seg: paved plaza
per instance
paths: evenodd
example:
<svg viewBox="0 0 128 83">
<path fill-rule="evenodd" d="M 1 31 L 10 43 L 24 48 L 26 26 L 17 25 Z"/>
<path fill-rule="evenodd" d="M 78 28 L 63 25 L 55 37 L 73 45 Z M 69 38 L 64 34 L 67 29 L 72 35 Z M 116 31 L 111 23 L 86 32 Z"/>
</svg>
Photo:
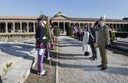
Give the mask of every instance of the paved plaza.
<svg viewBox="0 0 128 83">
<path fill-rule="evenodd" d="M 81 41 L 76 40 L 72 38 L 65 36 L 60 36 L 58 40 L 58 68 L 57 77 L 58 77 L 56 81 L 58 83 L 127 83 L 128 81 L 128 57 L 118 53 L 116 53 L 112 51 L 108 51 L 108 69 L 103 71 L 98 68 L 97 65 L 101 64 L 100 62 L 101 60 L 99 52 L 99 51 L 97 48 L 98 54 L 98 59 L 94 61 L 90 60 L 91 55 L 89 56 L 84 56 L 82 50 L 82 45 Z"/>
<path fill-rule="evenodd" d="M 55 61 L 56 65 L 56 83 L 127 83 L 128 81 L 128 56 L 126 56 L 122 54 L 117 53 L 113 51 L 108 50 L 108 69 L 103 71 L 99 70 L 101 69 L 96 66 L 102 63 L 100 63 L 101 60 L 99 52 L 99 50 L 97 47 L 98 55 L 98 59 L 93 61 L 89 59 L 92 56 L 84 56 L 82 50 L 82 42 L 70 37 L 66 36 L 63 35 L 63 36 L 58 37 L 57 50 L 57 57 Z M 5 68 L 6 63 L 13 62 L 13 64 L 12 66 L 4 77 L 9 79 L 3 81 L 3 83 L 19 83 L 17 82 L 23 83 L 26 77 L 29 75 L 31 66 L 33 62 L 34 59 L 35 61 L 37 57 L 36 52 L 31 54 L 30 52 L 34 47 L 34 43 L 30 41 L 34 41 L 36 40 L 32 40 L 27 42 L 21 43 L 1 43 L 0 46 L 1 51 L 0 52 L 0 73 L 4 72 L 3 71 L 4 66 Z"/>
</svg>

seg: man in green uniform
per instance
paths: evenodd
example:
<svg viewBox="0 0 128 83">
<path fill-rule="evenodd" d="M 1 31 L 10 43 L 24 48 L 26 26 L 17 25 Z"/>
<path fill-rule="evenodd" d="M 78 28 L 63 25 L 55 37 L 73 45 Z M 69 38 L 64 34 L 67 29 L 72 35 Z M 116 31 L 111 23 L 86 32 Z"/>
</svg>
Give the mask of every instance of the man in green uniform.
<svg viewBox="0 0 128 83">
<path fill-rule="evenodd" d="M 107 58 L 107 48 L 110 43 L 109 31 L 109 27 L 106 25 L 105 24 L 105 20 L 101 17 L 98 22 L 100 26 L 98 28 L 98 36 L 97 45 L 98 45 L 101 57 L 101 65 L 97 66 L 102 68 L 100 69 L 103 70 L 107 69 L 107 63 L 108 65 Z"/>
</svg>

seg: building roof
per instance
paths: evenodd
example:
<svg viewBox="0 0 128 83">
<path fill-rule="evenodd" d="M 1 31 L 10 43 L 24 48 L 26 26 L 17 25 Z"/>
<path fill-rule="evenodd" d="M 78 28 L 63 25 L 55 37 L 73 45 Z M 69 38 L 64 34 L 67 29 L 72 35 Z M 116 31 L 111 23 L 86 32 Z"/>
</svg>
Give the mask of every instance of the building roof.
<svg viewBox="0 0 128 83">
<path fill-rule="evenodd" d="M 73 21 L 96 21 L 100 19 L 98 18 L 80 18 L 72 17 L 68 17 Z M 118 19 L 107 19 L 104 21 L 109 22 L 126 22 L 126 20 Z"/>
<path fill-rule="evenodd" d="M 29 20 L 27 19 L 34 20 L 35 20 L 39 17 L 35 16 L 0 16 L 0 19 L 11 19 L 12 20 L 13 19 L 18 20 L 16 19 L 27 20 L 25 19 Z"/>
<path fill-rule="evenodd" d="M 98 21 L 100 19 L 98 18 L 85 18 L 73 17 L 69 17 L 65 16 L 62 12 L 58 12 L 57 15 L 56 13 L 52 19 L 57 18 L 58 21 L 60 19 L 56 17 L 62 17 L 68 20 L 75 21 L 92 21 L 90 22 L 94 21 Z M 120 19 L 108 19 L 108 18 L 104 20 L 107 22 L 128 22 L 128 20 Z"/>
<path fill-rule="evenodd" d="M 69 20 L 76 21 L 95 21 L 99 19 L 95 18 L 81 18 L 71 17 L 67 17 L 71 19 Z"/>
<path fill-rule="evenodd" d="M 62 17 L 68 20 L 75 21 L 92 21 L 90 22 L 95 21 L 99 20 L 99 18 L 83 18 L 73 17 L 69 17 L 65 16 L 62 12 L 59 12 L 52 17 L 50 18 L 53 19 L 57 17 L 61 17 Z M 39 17 L 37 16 L 0 16 L 0 19 L 15 20 L 20 20 L 18 19 L 23 20 L 35 20 Z M 122 19 L 105 19 L 106 22 L 128 22 L 128 18 L 124 18 Z M 58 19 L 59 18 L 57 18 L 57 19 Z"/>
<path fill-rule="evenodd" d="M 60 16 L 64 16 L 65 18 L 65 16 L 62 12 L 59 12 L 53 16 L 55 17 Z"/>
</svg>

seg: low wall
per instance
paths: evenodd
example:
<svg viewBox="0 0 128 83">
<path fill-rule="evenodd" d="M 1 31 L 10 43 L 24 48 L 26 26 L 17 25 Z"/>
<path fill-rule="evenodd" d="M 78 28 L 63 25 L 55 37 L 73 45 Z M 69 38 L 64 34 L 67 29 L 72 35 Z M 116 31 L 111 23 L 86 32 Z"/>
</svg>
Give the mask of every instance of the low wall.
<svg viewBox="0 0 128 83">
<path fill-rule="evenodd" d="M 128 43 L 126 42 L 113 42 L 113 45 L 112 43 L 111 48 L 113 48 L 120 51 L 127 53 L 128 53 Z"/>
<path fill-rule="evenodd" d="M 29 39 L 35 38 L 35 33 L 5 33 L 7 34 L 3 33 L 0 33 L 0 42 L 23 42 L 28 40 Z"/>
</svg>

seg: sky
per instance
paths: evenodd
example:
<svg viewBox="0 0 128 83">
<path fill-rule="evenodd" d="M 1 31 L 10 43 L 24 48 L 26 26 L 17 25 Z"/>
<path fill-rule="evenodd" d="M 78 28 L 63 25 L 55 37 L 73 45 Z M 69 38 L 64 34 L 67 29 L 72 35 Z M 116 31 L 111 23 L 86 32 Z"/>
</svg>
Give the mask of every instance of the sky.
<svg viewBox="0 0 128 83">
<path fill-rule="evenodd" d="M 125 17 L 128 17 L 128 0 L 0 0 L 0 16 L 38 16 L 42 13 L 41 12 L 46 15 L 51 17 L 58 13 L 58 12 L 62 12 L 65 16 L 70 17 L 90 18 L 100 18 L 100 17 L 105 15 L 107 19 L 108 18 L 117 19 L 121 19 Z"/>
</svg>

